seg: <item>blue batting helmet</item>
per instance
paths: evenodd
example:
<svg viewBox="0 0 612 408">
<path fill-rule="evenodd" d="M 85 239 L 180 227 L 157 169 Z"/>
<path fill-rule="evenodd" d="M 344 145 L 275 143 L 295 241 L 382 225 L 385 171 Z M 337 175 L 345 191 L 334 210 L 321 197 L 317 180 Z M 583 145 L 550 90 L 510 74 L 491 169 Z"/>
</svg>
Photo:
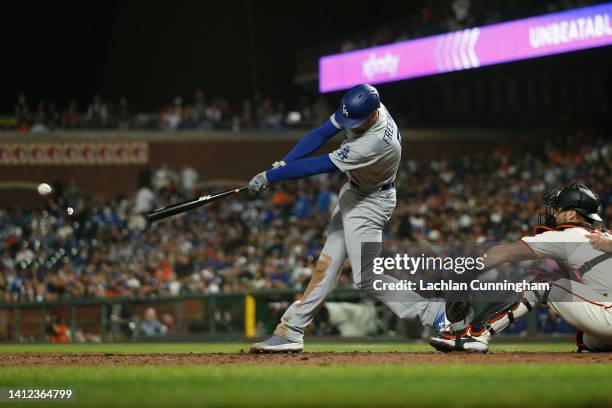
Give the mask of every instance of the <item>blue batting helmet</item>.
<svg viewBox="0 0 612 408">
<path fill-rule="evenodd" d="M 350 129 L 358 127 L 375 111 L 380 107 L 380 98 L 377 90 L 369 84 L 360 84 L 350 89 L 342 98 L 341 103 L 335 114 L 335 119 L 342 127 Z"/>
</svg>

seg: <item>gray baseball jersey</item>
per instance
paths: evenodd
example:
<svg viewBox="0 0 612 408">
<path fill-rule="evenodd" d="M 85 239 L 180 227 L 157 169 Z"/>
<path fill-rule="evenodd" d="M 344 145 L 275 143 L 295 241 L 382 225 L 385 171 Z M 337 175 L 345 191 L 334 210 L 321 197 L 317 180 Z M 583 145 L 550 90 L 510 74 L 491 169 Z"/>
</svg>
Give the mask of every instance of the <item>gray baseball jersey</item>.
<svg viewBox="0 0 612 408">
<path fill-rule="evenodd" d="M 362 281 L 361 246 L 363 242 L 382 242 L 382 230 L 390 218 L 396 203 L 395 189 L 391 183 L 394 182 L 401 158 L 401 138 L 398 128 L 386 108 L 382 104 L 378 110 L 379 114 L 374 125 L 361 135 L 347 130 L 342 146 L 328 155 L 333 163 L 348 176 L 349 180 L 341 189 L 337 206 L 333 212 L 327 234 L 327 238 L 310 282 L 301 299 L 293 303 L 281 318 L 281 322 L 274 333 L 295 342 L 303 342 L 304 327 L 309 325 L 327 297 L 336 285 L 343 265 L 348 256 L 350 260 L 354 281 L 358 286 L 369 284 Z M 401 318 L 419 318 L 424 325 L 432 324 L 444 308 L 444 303 L 431 301 L 416 294 L 406 302 L 389 302 L 381 299 L 391 310 Z M 342 129 L 332 114 L 331 121 L 338 129 Z"/>
<path fill-rule="evenodd" d="M 346 174 L 351 182 L 362 190 L 371 191 L 395 180 L 401 157 L 401 136 L 396 124 L 385 107 L 381 104 L 378 118 L 375 124 L 363 134 L 357 134 L 347 129 L 342 145 L 336 150 L 329 154 L 330 159 L 340 170 Z M 342 129 L 332 115 L 330 120 L 338 129 Z"/>
</svg>

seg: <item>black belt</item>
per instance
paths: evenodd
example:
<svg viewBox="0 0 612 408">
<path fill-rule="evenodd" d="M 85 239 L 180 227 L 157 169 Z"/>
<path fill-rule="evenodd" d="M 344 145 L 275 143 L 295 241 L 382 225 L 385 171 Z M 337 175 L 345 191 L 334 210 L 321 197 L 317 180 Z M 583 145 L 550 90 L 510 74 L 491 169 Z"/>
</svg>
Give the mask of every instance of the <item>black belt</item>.
<svg viewBox="0 0 612 408">
<path fill-rule="evenodd" d="M 391 189 L 395 187 L 395 183 L 394 182 L 390 182 L 390 183 L 383 184 L 379 189 L 373 191 L 385 191 Z M 358 190 L 360 189 L 359 185 L 352 181 L 350 181 L 350 185 L 352 186 Z"/>
</svg>

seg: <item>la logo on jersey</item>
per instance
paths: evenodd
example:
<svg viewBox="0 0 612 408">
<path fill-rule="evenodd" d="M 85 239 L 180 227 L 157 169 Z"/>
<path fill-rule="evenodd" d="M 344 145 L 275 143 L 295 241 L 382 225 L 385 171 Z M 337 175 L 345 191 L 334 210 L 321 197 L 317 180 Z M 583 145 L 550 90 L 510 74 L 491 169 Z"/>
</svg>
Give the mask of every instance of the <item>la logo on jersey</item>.
<svg viewBox="0 0 612 408">
<path fill-rule="evenodd" d="M 342 113 L 347 117 L 349 117 L 349 114 L 346 108 L 346 105 L 343 104 L 342 107 Z"/>
<path fill-rule="evenodd" d="M 344 145 L 338 152 L 338 155 L 339 159 L 343 161 L 347 159 L 349 155 L 350 148 L 348 145 Z"/>
</svg>

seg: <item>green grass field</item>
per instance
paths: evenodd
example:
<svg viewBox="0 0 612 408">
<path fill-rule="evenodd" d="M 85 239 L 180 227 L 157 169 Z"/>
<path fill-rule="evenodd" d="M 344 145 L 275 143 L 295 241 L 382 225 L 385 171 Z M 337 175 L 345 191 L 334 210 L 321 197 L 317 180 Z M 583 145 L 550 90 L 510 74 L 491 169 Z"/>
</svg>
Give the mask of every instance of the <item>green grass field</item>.
<svg viewBox="0 0 612 408">
<path fill-rule="evenodd" d="M 406 406 L 449 407 L 507 407 L 612 406 L 612 391 L 609 386 L 612 375 L 612 364 L 526 364 L 446 364 L 314 366 L 289 365 L 167 366 L 11 367 L 0 368 L 0 387 L 64 387 L 76 389 L 77 402 L 45 403 L 51 407 L 142 407 L 223 406 L 246 407 L 402 407 Z M 28 352 L 84 353 L 89 352 L 124 353 L 198 353 L 217 352 L 232 353 L 248 349 L 248 344 L 165 344 L 27 345 L 0 345 L 0 360 L 3 353 Z M 383 344 L 307 344 L 307 351 L 431 352 L 431 348 L 422 344 Z M 507 345 L 495 345 L 492 351 L 572 352 L 575 348 L 568 344 L 535 344 Z M 45 404 L 28 402 L 13 404 L 0 403 L 0 407 L 5 406 L 45 406 Z"/>
</svg>

